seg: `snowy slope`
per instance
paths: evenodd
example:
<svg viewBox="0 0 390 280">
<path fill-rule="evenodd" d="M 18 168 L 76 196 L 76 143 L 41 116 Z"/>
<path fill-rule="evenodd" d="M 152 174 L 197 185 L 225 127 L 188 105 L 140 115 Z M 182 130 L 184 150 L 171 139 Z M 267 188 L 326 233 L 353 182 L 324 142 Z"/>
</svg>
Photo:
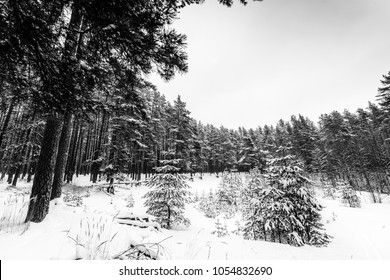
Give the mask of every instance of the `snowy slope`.
<svg viewBox="0 0 390 280">
<path fill-rule="evenodd" d="M 110 196 L 95 186 L 88 191 L 86 187 L 91 185 L 87 177 L 78 177 L 72 185 L 64 188 L 64 193 L 77 193 L 83 197 L 84 204 L 80 207 L 69 206 L 60 199 L 52 202 L 49 215 L 41 224 L 31 223 L 24 233 L 22 228 L 13 231 L 2 228 L 0 232 L 0 259 L 67 259 L 86 258 L 101 259 L 117 254 L 136 244 L 142 243 L 159 253 L 161 259 L 241 259 L 326 259 L 390 259 L 390 196 L 383 196 L 383 204 L 372 204 L 368 194 L 362 193 L 362 208 L 350 208 L 342 205 L 341 201 L 318 198 L 325 208 L 322 212 L 323 222 L 328 233 L 334 237 L 327 248 L 318 248 L 310 246 L 294 247 L 288 245 L 261 241 L 244 240 L 241 236 L 233 234 L 237 221 L 244 224 L 238 215 L 227 220 L 220 216 L 220 221 L 227 225 L 230 235 L 220 238 L 211 233 L 215 228 L 215 219 L 206 218 L 203 213 L 197 209 L 195 203 L 187 204 L 186 215 L 191 221 L 191 226 L 159 231 L 152 227 L 142 228 L 118 224 L 115 219 L 119 215 L 134 215 L 144 217 L 145 213 L 142 196 L 147 192 L 146 186 L 134 187 L 121 185 L 114 196 Z M 6 211 L 11 207 L 7 204 L 16 192 L 21 197 L 31 186 L 22 182 L 17 190 L 8 187 L 5 183 L 0 183 L 0 218 L 6 216 Z M 201 181 L 197 175 L 194 182 L 189 182 L 193 192 L 200 195 L 218 187 L 219 179 L 212 175 L 205 175 Z M 134 207 L 126 207 L 130 193 L 135 200 Z M 19 213 L 23 219 L 23 211 Z"/>
</svg>

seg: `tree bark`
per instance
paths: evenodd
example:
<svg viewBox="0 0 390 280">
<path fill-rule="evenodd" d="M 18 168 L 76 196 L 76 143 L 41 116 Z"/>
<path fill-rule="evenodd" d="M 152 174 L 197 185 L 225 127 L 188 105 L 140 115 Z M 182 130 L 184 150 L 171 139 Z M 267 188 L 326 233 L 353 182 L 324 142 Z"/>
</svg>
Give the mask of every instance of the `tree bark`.
<svg viewBox="0 0 390 280">
<path fill-rule="evenodd" d="M 55 162 L 61 130 L 61 122 L 58 118 L 52 117 L 48 117 L 46 124 L 42 142 L 42 146 L 34 178 L 33 185 L 30 197 L 30 202 L 26 219 L 26 222 L 30 221 L 39 223 L 45 218 L 49 211 L 49 207 Z"/>
<path fill-rule="evenodd" d="M 74 116 L 71 112 L 67 111 L 64 116 L 64 121 L 61 133 L 60 140 L 61 145 L 59 145 L 56 161 L 54 173 L 53 186 L 52 184 L 51 200 L 52 200 L 61 196 L 62 190 L 62 179 L 64 176 L 65 168 L 69 150 L 70 142 L 72 131 L 72 127 Z"/>
<path fill-rule="evenodd" d="M 2 144 L 3 139 L 8 127 L 9 122 L 11 118 L 11 114 L 12 115 L 15 103 L 15 99 L 13 98 L 12 98 L 7 114 L 6 114 L 4 122 L 0 132 L 0 149 Z"/>
<path fill-rule="evenodd" d="M 94 152 L 91 170 L 92 180 L 93 183 L 96 183 L 99 172 L 99 170 L 101 166 L 101 162 L 99 159 L 101 155 L 101 151 L 103 134 L 106 120 L 107 114 L 104 110 L 103 112 L 102 121 L 97 141 L 96 148 Z"/>
<path fill-rule="evenodd" d="M 78 143 L 77 143 L 79 131 L 79 125 L 77 124 L 78 125 L 75 124 L 73 129 L 74 131 L 72 137 L 72 141 L 71 139 L 72 144 L 70 146 L 68 159 L 66 169 L 66 182 L 69 183 L 72 181 L 74 172 L 75 172 L 75 154 L 77 150 L 77 147 Z"/>
</svg>

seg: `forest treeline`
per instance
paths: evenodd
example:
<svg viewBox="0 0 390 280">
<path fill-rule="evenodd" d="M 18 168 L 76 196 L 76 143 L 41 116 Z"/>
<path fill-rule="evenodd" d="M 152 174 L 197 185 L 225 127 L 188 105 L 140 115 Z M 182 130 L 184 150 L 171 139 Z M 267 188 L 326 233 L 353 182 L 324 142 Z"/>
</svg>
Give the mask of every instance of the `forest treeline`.
<svg viewBox="0 0 390 280">
<path fill-rule="evenodd" d="M 227 170 L 247 171 L 256 166 L 263 170 L 268 159 L 280 146 L 303 161 L 308 172 L 317 173 L 333 182 L 340 178 L 346 179 L 357 188 L 379 189 L 389 185 L 386 171 L 389 155 L 388 107 L 389 76 L 385 76 L 378 106 L 370 104 L 369 108 L 353 113 L 345 112 L 322 115 L 318 125 L 301 116 L 269 126 L 253 129 L 240 128 L 236 130 L 202 124 L 191 118 L 185 103 L 179 98 L 170 104 L 145 77 L 154 71 L 168 81 L 177 73 L 187 72 L 186 36 L 177 32 L 171 25 L 177 17 L 180 10 L 186 5 L 199 4 L 202 0 L 125 0 L 111 1 L 89 0 L 19 0 L 21 1 L 0 1 L 0 173 L 11 184 L 16 185 L 19 178 L 34 179 L 26 221 L 41 222 L 49 211 L 49 200 L 60 197 L 63 180 L 71 181 L 78 174 L 89 174 L 94 183 L 100 174 L 126 173 L 139 180 L 142 173 L 151 174 L 163 159 L 181 159 L 181 172 L 219 172 Z M 222 5 L 231 6 L 234 0 L 219 0 Z M 245 4 L 244 0 L 235 1 Z"/>
<path fill-rule="evenodd" d="M 306 172 L 319 174 L 334 183 L 339 179 L 344 179 L 357 189 L 378 188 L 383 191 L 389 184 L 388 179 L 390 152 L 390 134 L 388 114 L 384 101 L 377 105 L 372 103 L 365 109 L 359 109 L 355 112 L 345 111 L 341 113 L 336 111 L 321 115 L 318 124 L 302 116 L 292 116 L 290 120 L 281 120 L 275 125 L 267 125 L 253 129 L 239 128 L 235 130 L 201 123 L 191 117 L 186 105 L 179 96 L 172 104 L 151 85 L 141 84 L 133 94 L 136 100 L 113 100 L 108 94 L 105 98 L 104 105 L 95 112 L 84 116 L 77 117 L 72 124 L 69 149 L 67 153 L 65 174 L 63 180 L 71 181 L 74 176 L 89 174 L 95 183 L 99 175 L 118 173 L 129 174 L 134 180 L 140 180 L 142 174 L 152 174 L 154 170 L 167 155 L 181 160 L 181 170 L 188 173 L 203 172 L 218 173 L 227 170 L 248 171 L 255 167 L 266 168 L 267 159 L 277 155 L 276 150 L 282 146 L 287 147 L 288 152 L 303 161 Z M 1 96 L 1 104 L 2 108 L 0 117 L 2 130 L 1 139 L 1 176 L 6 178 L 9 184 L 16 185 L 18 179 L 23 178 L 30 180 L 34 172 L 40 151 L 45 120 L 43 113 L 39 113 L 28 99 L 15 101 L 11 92 L 3 91 L 7 94 Z"/>
</svg>

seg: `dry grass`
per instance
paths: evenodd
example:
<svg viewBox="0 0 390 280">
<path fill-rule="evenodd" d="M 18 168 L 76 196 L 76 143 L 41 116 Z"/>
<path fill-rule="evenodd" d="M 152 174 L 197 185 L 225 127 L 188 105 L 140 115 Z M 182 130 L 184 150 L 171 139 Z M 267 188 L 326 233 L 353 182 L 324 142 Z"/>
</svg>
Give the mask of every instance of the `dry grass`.
<svg viewBox="0 0 390 280">
<path fill-rule="evenodd" d="M 3 202 L 0 211 L 0 232 L 23 234 L 29 227 L 29 223 L 25 223 L 27 213 L 30 199 L 28 195 L 9 195 Z"/>
<path fill-rule="evenodd" d="M 99 217 L 94 216 L 93 218 L 86 217 L 80 220 L 79 227 L 74 230 L 69 230 L 67 235 L 70 239 L 74 241 L 76 248 L 76 259 L 91 260 L 103 260 L 110 259 L 110 246 L 115 237 L 118 233 L 112 233 L 113 229 L 113 225 L 115 217 L 111 218 L 101 216 Z M 77 233 L 73 232 L 77 230 Z"/>
</svg>

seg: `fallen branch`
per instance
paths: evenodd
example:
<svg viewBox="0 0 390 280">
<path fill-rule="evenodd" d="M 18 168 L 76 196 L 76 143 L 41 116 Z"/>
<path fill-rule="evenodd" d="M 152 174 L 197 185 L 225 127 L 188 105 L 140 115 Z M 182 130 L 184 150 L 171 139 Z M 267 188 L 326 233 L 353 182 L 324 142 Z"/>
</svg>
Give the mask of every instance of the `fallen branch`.
<svg viewBox="0 0 390 280">
<path fill-rule="evenodd" d="M 156 222 L 146 222 L 134 220 L 124 219 L 118 219 L 117 217 L 116 221 L 120 224 L 123 224 L 131 226 L 135 226 L 141 228 L 155 228 L 153 229 L 159 230 L 161 229 L 160 225 Z"/>
<path fill-rule="evenodd" d="M 172 237 L 173 236 L 170 236 L 156 243 L 135 244 L 137 245 L 131 244 L 130 244 L 129 248 L 113 256 L 112 259 L 126 259 L 123 257 L 127 257 L 127 259 L 139 259 L 142 257 L 144 257 L 148 259 L 157 260 L 158 258 L 159 253 L 160 249 L 163 249 L 162 242 Z M 153 251 L 145 246 L 150 245 L 150 247 L 155 246 L 157 247 L 157 252 Z"/>
</svg>

